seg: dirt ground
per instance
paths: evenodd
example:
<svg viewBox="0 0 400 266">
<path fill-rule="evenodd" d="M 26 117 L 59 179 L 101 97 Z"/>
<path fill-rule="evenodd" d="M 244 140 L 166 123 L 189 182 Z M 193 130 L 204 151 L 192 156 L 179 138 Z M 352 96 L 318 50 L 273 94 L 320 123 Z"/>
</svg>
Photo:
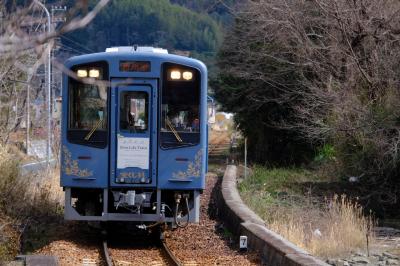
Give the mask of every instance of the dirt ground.
<svg viewBox="0 0 400 266">
<path fill-rule="evenodd" d="M 213 198 L 219 187 L 219 177 L 214 174 L 208 174 L 206 188 L 201 198 L 201 212 L 199 224 L 192 224 L 185 228 L 169 232 L 166 240 L 171 249 L 181 261 L 194 265 L 230 265 L 239 263 L 241 265 L 259 265 L 258 255 L 254 253 L 239 253 L 238 244 L 233 242 L 232 234 L 224 229 L 223 222 L 214 217 L 217 211 Z M 92 265 L 103 265 L 100 232 L 89 227 L 85 222 L 67 222 L 63 220 L 62 215 L 39 221 L 32 221 L 25 231 L 23 242 L 24 253 L 40 254 L 57 256 L 61 265 L 80 265 L 84 263 Z M 152 247 L 147 248 L 131 246 L 115 247 L 110 248 L 113 257 L 124 265 L 144 265 L 149 264 L 166 265 L 158 251 Z"/>
</svg>

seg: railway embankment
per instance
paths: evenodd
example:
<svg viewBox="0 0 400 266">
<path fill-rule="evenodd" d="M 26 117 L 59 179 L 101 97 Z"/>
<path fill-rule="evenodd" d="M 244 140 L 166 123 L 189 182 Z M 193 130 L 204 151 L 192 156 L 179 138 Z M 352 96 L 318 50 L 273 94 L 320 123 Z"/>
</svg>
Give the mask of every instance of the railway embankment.
<svg viewBox="0 0 400 266">
<path fill-rule="evenodd" d="M 245 205 L 241 198 L 237 189 L 237 168 L 233 165 L 228 165 L 224 174 L 222 182 L 219 204 L 219 210 L 220 214 L 224 219 L 229 230 L 236 233 L 237 238 L 241 235 L 247 236 L 249 249 L 257 251 L 261 254 L 263 264 L 270 265 L 283 265 L 287 266 L 296 265 L 329 265 L 324 262 L 314 257 L 304 250 L 296 246 L 276 233 L 268 229 L 262 219 Z"/>
</svg>

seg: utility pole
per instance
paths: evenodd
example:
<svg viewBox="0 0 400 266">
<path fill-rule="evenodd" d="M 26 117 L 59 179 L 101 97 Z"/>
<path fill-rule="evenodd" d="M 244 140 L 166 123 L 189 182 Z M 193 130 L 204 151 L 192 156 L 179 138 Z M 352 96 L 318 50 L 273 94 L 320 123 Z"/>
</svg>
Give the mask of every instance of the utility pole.
<svg viewBox="0 0 400 266">
<path fill-rule="evenodd" d="M 66 17 L 64 13 L 68 10 L 66 6 L 51 6 L 51 12 L 52 30 L 56 30 L 58 24 L 66 21 Z M 54 129 L 55 128 L 55 124 L 53 119 L 53 115 L 56 97 L 56 91 L 55 86 L 57 86 L 57 82 L 58 80 L 55 75 L 55 70 L 54 72 L 51 68 L 52 78 L 52 85 L 54 85 L 54 87 L 51 92 L 52 97 L 51 114 L 52 120 L 54 124 L 52 125 Z M 55 52 L 58 48 L 57 47 L 57 42 L 60 41 L 58 38 L 54 40 L 54 45 L 51 52 L 51 56 L 54 56 Z M 54 135 L 52 131 L 51 134 L 51 143 L 53 143 Z M 62 73 L 61 71 L 61 76 L 59 80 L 62 82 Z M 62 83 L 61 84 L 60 86 L 62 87 Z"/>
<path fill-rule="evenodd" d="M 47 50 L 47 58 L 46 75 L 47 81 L 46 79 L 47 94 L 46 92 L 47 97 L 46 101 L 47 109 L 47 131 L 46 154 L 46 162 L 47 166 L 49 166 L 51 154 L 52 130 L 52 110 L 51 106 L 52 100 L 52 78 L 51 80 L 52 72 L 52 63 L 51 65 L 52 57 L 52 50 L 50 46 L 50 42 L 49 40 Z M 49 35 L 52 33 L 52 23 L 55 23 L 55 27 L 58 22 L 65 21 L 65 18 L 54 18 L 55 12 L 60 11 L 66 11 L 66 6 L 62 7 L 52 6 L 51 11 L 51 15 L 47 8 L 46 8 L 44 4 L 37 0 L 35 2 L 45 11 L 47 18 L 47 31 Z"/>
<path fill-rule="evenodd" d="M 18 120 L 18 99 L 16 87 L 16 82 L 13 82 L 13 93 L 16 97 L 16 101 L 14 107 L 15 117 L 14 124 L 16 124 Z M 14 75 L 14 79 L 16 79 L 15 76 L 15 72 Z"/>
<path fill-rule="evenodd" d="M 0 9 L 0 33 L 4 32 L 3 31 L 3 26 L 4 28 L 3 24 L 4 26 L 3 21 L 3 11 L 4 10 Z"/>
<path fill-rule="evenodd" d="M 30 94 L 31 82 L 33 73 L 31 67 L 28 71 L 27 86 L 27 91 L 26 110 L 26 154 L 29 155 L 30 138 L 29 133 L 30 135 Z"/>
<path fill-rule="evenodd" d="M 57 24 L 66 22 L 66 17 L 64 13 L 68 10 L 66 6 L 52 6 L 51 9 L 51 17 L 53 30 L 57 29 Z M 58 48 L 57 47 L 57 43 L 61 40 L 58 38 L 56 38 L 55 41 L 52 51 L 52 56 L 54 56 L 55 52 Z M 52 85 L 58 85 L 54 83 L 57 79 L 55 77 L 55 73 L 56 72 L 52 71 L 53 75 L 52 76 Z M 52 105 L 54 107 L 56 94 L 54 88 L 52 91 L 53 98 Z M 61 83 L 60 87 L 62 87 L 62 75 L 60 78 Z M 54 111 L 53 107 L 52 111 Z M 58 14 L 62 13 L 61 14 L 61 15 Z"/>
<path fill-rule="evenodd" d="M 46 81 L 47 89 L 47 100 L 46 98 L 47 106 L 47 114 L 48 112 L 47 121 L 47 133 L 46 154 L 46 162 L 47 166 L 49 166 L 51 153 L 51 116 L 52 118 L 51 111 L 51 52 L 50 41 L 48 42 L 47 53 L 47 71 L 46 75 L 47 79 Z M 52 30 L 51 27 L 51 18 L 50 14 L 48 10 L 45 6 L 45 5 L 38 0 L 34 2 L 41 7 L 44 10 L 47 17 L 47 31 L 50 36 Z"/>
<path fill-rule="evenodd" d="M 65 16 L 58 16 L 60 17 L 55 16 L 56 14 L 56 12 L 62 12 L 62 13 L 66 12 L 67 8 L 66 6 L 52 6 L 51 8 L 51 12 L 52 22 L 54 25 L 54 29 L 57 25 L 57 23 L 65 22 L 66 20 Z"/>
</svg>

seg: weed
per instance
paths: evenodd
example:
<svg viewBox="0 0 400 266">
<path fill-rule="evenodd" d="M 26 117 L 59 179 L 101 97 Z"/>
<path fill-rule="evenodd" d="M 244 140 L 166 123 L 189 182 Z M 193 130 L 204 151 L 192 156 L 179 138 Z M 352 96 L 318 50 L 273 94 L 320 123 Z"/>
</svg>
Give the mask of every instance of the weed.
<svg viewBox="0 0 400 266">
<path fill-rule="evenodd" d="M 325 144 L 320 148 L 319 149 L 316 156 L 315 155 L 314 161 L 319 162 L 327 161 L 336 159 L 335 158 L 336 152 L 333 145 L 329 144 Z"/>
<path fill-rule="evenodd" d="M 241 183 L 238 189 L 244 192 L 249 191 L 256 189 L 263 188 L 262 190 L 274 193 L 275 192 L 279 192 L 286 189 L 288 185 L 295 183 L 299 183 L 309 181 L 318 181 L 319 177 L 315 175 L 311 172 L 307 170 L 303 169 L 295 168 L 277 168 L 267 169 L 263 167 L 255 165 L 253 168 L 250 175 L 245 182 Z"/>
<path fill-rule="evenodd" d="M 19 234 L 18 232 L 13 226 L 14 221 L 12 219 L 4 217 L 1 213 L 0 216 L 0 266 L 2 261 L 10 260 L 15 257 L 16 253 L 16 252 L 19 248 Z"/>
<path fill-rule="evenodd" d="M 8 260 L 17 254 L 19 247 L 20 238 L 28 224 L 33 220 L 39 221 L 43 217 L 61 217 L 62 205 L 62 191 L 59 185 L 58 177 L 56 169 L 49 169 L 41 172 L 35 175 L 30 174 L 26 175 L 21 175 L 19 169 L 19 160 L 17 160 L 15 154 L 8 147 L 0 145 L 0 261 Z"/>
<path fill-rule="evenodd" d="M 319 178 L 312 173 L 302 169 L 267 169 L 256 166 L 251 176 L 239 185 L 241 195 L 246 204 L 265 220 L 270 229 L 280 234 L 290 241 L 314 255 L 326 258 L 346 255 L 353 251 L 366 247 L 366 235 L 370 234 L 370 240 L 374 241 L 374 236 L 368 231 L 374 224 L 372 217 L 364 217 L 362 207 L 356 202 L 349 199 L 344 195 L 340 196 L 336 195 L 329 199 L 314 196 L 310 193 L 301 194 L 294 184 L 309 181 L 315 181 Z"/>
<path fill-rule="evenodd" d="M 223 231 L 223 233 L 222 233 L 225 238 L 233 239 L 231 238 L 233 238 L 233 234 L 226 228 L 224 226 Z"/>
<path fill-rule="evenodd" d="M 286 211 L 286 215 L 277 215 L 277 212 L 269 223 L 269 227 L 297 245 L 305 249 L 315 255 L 326 258 L 347 255 L 352 251 L 366 248 L 366 235 L 370 233 L 368 228 L 372 228 L 373 222 L 371 217 L 364 217 L 362 207 L 356 203 L 349 200 L 344 196 L 338 197 L 336 194 L 333 199 L 329 200 L 324 207 L 318 210 L 311 211 L 313 217 L 306 215 L 295 210 L 279 209 L 279 211 Z"/>
</svg>

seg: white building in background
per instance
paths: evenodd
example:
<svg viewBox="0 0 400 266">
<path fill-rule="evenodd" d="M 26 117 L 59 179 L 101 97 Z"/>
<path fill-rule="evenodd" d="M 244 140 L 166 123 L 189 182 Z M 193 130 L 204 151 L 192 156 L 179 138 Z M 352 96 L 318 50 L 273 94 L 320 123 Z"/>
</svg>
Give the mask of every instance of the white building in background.
<svg viewBox="0 0 400 266">
<path fill-rule="evenodd" d="M 210 125 L 211 129 L 217 131 L 228 131 L 233 125 L 234 124 L 233 119 L 233 115 L 232 113 L 218 112 L 215 115 L 215 121 L 214 123 Z"/>
<path fill-rule="evenodd" d="M 208 122 L 210 125 L 215 124 L 216 120 L 215 119 L 216 111 L 215 106 L 209 104 L 208 107 Z"/>
</svg>

